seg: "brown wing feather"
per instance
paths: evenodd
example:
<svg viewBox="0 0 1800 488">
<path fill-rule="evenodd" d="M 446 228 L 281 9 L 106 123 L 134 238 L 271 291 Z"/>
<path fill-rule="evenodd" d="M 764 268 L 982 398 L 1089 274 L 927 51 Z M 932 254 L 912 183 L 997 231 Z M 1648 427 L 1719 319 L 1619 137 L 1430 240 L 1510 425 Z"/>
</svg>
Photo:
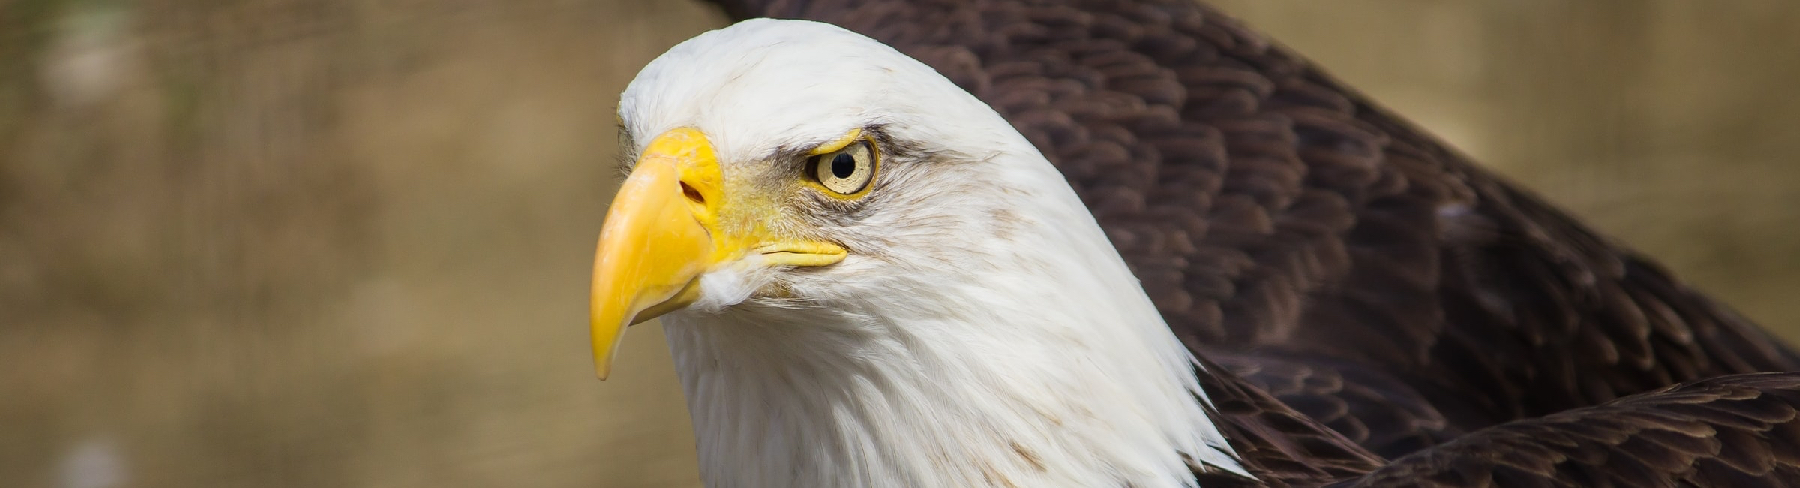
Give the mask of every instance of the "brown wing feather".
<svg viewBox="0 0 1800 488">
<path fill-rule="evenodd" d="M 1216 420 L 1246 470 L 1256 478 L 1248 479 L 1232 473 L 1195 467 L 1200 487 L 1317 487 L 1329 482 L 1367 473 L 1382 465 L 1382 460 L 1336 432 L 1307 416 L 1288 407 L 1268 394 L 1202 357 L 1202 384 L 1211 403 L 1208 414 Z"/>
<path fill-rule="evenodd" d="M 1654 264 L 1596 235 L 1564 214 L 1479 168 L 1432 137 L 1390 115 L 1296 56 L 1212 9 L 1182 0 L 715 0 L 735 15 L 816 19 L 858 30 L 919 58 L 995 107 L 1059 166 L 1099 219 L 1167 320 L 1188 343 L 1236 351 L 1279 346 L 1289 361 L 1348 364 L 1373 377 L 1351 396 L 1318 390 L 1300 409 L 1328 421 L 1352 414 L 1360 424 L 1413 430 L 1373 433 L 1358 439 L 1385 456 L 1404 454 L 1428 439 L 1602 402 L 1677 382 L 1733 373 L 1800 370 L 1796 353 L 1739 316 L 1677 282 Z M 1442 419 L 1438 433 L 1417 431 Z"/>
<path fill-rule="evenodd" d="M 1203 356 L 1218 363 L 1288 406 L 1305 413 L 1315 420 L 1352 441 L 1364 446 L 1385 446 L 1390 449 L 1410 452 L 1441 443 L 1464 432 L 1452 425 L 1421 396 L 1386 372 L 1371 370 L 1367 365 L 1302 354 L 1294 355 L 1285 354 L 1277 348 L 1264 348 L 1254 351 L 1230 351 L 1217 348 L 1203 348 Z"/>
<path fill-rule="evenodd" d="M 1380 469 L 1359 478 L 1334 485 L 1344 487 L 1463 487 L 1467 486 L 1620 487 L 1800 487 L 1800 374 L 1766 373 L 1714 378 L 1536 419 L 1516 421 L 1465 435 L 1442 445 L 1394 460 Z"/>
</svg>

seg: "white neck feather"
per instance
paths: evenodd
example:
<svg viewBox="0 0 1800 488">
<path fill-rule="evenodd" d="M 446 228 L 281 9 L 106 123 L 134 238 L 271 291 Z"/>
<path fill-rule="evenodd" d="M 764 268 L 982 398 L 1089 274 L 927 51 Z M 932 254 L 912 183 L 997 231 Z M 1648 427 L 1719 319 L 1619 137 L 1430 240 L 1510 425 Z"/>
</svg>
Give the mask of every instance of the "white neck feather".
<svg viewBox="0 0 1800 488">
<path fill-rule="evenodd" d="M 831 296 L 830 308 L 754 299 L 722 308 L 701 306 L 666 316 L 664 323 L 690 406 L 704 478 L 714 487 L 896 487 L 1195 486 L 1194 478 L 1184 456 L 1212 468 L 1243 473 L 1226 441 L 1204 412 L 1191 355 L 1168 328 L 1084 207 L 1060 180 L 1038 188 L 1036 215 L 993 220 L 976 198 L 942 205 L 970 208 L 968 217 L 990 227 L 960 231 L 990 233 L 959 240 L 959 244 L 976 246 L 890 260 L 871 258 L 846 260 L 838 266 L 874 270 L 820 289 L 795 290 L 795 296 Z M 758 280 L 717 271 L 703 279 L 708 295 Z"/>
</svg>

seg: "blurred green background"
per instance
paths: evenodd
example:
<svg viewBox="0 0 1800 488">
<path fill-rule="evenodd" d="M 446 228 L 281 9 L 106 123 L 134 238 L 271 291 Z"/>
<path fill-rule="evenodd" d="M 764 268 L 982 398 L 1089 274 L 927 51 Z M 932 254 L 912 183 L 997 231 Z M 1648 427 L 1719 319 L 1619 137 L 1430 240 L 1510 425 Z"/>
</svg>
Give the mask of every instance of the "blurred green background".
<svg viewBox="0 0 1800 488">
<path fill-rule="evenodd" d="M 687 0 L 507 1 L 175 1 L 0 0 L 0 485 L 57 487 L 326 486 L 697 486 L 685 407 L 657 327 L 633 328 L 611 382 L 593 381 L 584 317 L 593 240 L 617 180 L 613 105 L 634 72 L 666 47 L 726 21 L 712 9 Z M 1784 0 L 1384 1 L 1231 0 L 1218 3 L 1439 135 L 1791 338 L 1800 334 L 1800 301 L 1789 297 L 1800 277 L 1800 133 L 1800 4 Z"/>
</svg>

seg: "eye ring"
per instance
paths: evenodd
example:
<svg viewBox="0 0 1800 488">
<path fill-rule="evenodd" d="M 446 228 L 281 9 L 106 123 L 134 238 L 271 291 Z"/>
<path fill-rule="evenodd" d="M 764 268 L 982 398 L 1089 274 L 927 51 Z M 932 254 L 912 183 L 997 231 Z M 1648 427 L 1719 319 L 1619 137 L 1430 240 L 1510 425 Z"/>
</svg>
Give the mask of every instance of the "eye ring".
<svg viewBox="0 0 1800 488">
<path fill-rule="evenodd" d="M 878 163 L 875 152 L 869 140 L 865 138 L 854 142 L 838 150 L 809 157 L 804 171 L 807 178 L 836 197 L 856 197 L 868 191 L 872 185 Z"/>
</svg>

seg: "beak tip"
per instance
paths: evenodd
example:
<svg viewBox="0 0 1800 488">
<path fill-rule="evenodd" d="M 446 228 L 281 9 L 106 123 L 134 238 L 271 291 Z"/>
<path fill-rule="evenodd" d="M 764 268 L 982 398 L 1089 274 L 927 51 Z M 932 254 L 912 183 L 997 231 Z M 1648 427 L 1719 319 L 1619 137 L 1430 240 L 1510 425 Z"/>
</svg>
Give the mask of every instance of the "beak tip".
<svg viewBox="0 0 1800 488">
<path fill-rule="evenodd" d="M 618 341 L 617 334 L 606 340 L 596 342 L 594 350 L 594 362 L 596 375 L 599 380 L 604 381 L 609 377 L 617 347 Z"/>
</svg>

